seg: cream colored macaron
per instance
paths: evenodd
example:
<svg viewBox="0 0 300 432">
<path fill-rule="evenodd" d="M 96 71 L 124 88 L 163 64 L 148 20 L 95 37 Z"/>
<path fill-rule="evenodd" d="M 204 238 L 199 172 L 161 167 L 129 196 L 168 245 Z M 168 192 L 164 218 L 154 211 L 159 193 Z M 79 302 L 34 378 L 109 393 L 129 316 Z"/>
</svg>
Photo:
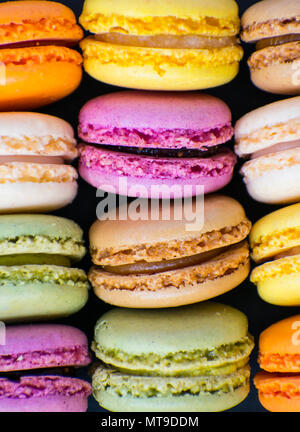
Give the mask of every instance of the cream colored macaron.
<svg viewBox="0 0 300 432">
<path fill-rule="evenodd" d="M 252 198 L 257 201 L 272 204 L 286 204 L 300 201 L 300 97 L 294 97 L 266 105 L 250 112 L 237 121 L 235 128 L 235 151 L 238 156 L 249 159 L 242 167 L 241 172 L 248 191 Z"/>
<path fill-rule="evenodd" d="M 174 307 L 194 303 L 215 297 L 236 287 L 246 279 L 250 269 L 248 245 L 246 239 L 251 226 L 243 208 L 236 200 L 225 196 L 211 194 L 205 197 L 204 208 L 197 208 L 195 203 L 185 202 L 184 215 L 180 214 L 181 206 L 178 201 L 171 207 L 170 216 L 161 211 L 156 220 L 144 207 L 141 220 L 134 220 L 127 217 L 125 221 L 118 217 L 114 220 L 96 221 L 90 229 L 90 251 L 94 265 L 88 274 L 96 295 L 104 301 L 117 306 L 135 308 L 151 308 Z M 197 222 L 194 214 L 203 215 L 203 220 Z"/>
<path fill-rule="evenodd" d="M 264 0 L 255 3 L 244 13 L 241 20 L 242 28 L 241 37 L 245 42 L 256 43 L 256 49 L 250 57 L 248 62 L 253 83 L 259 88 L 271 93 L 290 95 L 295 95 L 300 94 L 300 5 L 299 0 Z"/>
<path fill-rule="evenodd" d="M 77 194 L 77 172 L 70 164 L 77 156 L 76 142 L 73 129 L 66 121 L 49 115 L 29 112 L 8 112 L 0 114 L 0 193 L 1 197 L 0 208 L 0 213 L 28 212 L 44 212 L 59 209 L 71 203 Z"/>
</svg>

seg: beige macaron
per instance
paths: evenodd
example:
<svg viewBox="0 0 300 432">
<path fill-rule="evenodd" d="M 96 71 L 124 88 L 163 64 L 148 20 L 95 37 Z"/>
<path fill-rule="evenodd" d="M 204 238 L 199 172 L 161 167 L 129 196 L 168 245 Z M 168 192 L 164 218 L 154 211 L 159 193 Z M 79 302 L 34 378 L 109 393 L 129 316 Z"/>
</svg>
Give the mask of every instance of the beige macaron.
<svg viewBox="0 0 300 432">
<path fill-rule="evenodd" d="M 295 95 L 300 94 L 300 4 L 299 0 L 263 0 L 252 5 L 243 15 L 241 21 L 242 28 L 241 37 L 243 41 L 257 44 L 255 52 L 251 56 L 248 61 L 250 69 L 252 81 L 256 86 L 265 91 L 278 94 Z"/>
<path fill-rule="evenodd" d="M 141 211 L 139 220 L 120 220 L 119 216 L 115 220 L 95 221 L 90 230 L 90 251 L 94 265 L 89 272 L 89 278 L 94 288 L 96 295 L 106 302 L 118 306 L 137 308 L 150 308 L 171 307 L 194 303 L 215 297 L 238 286 L 249 274 L 249 252 L 246 238 L 252 226 L 241 205 L 234 199 L 219 195 L 205 196 L 204 206 L 199 209 L 194 201 L 185 202 L 184 207 L 178 201 L 171 205 L 170 217 L 167 219 L 161 208 L 157 219 L 151 218 L 150 207 Z M 196 214 L 202 216 L 196 220 Z"/>
<path fill-rule="evenodd" d="M 0 213 L 29 212 L 44 212 L 58 209 L 72 202 L 77 193 L 77 171 L 70 164 L 77 156 L 76 142 L 73 129 L 70 124 L 59 118 L 44 114 L 28 112 L 8 112 L 0 114 L 0 192 L 1 196 Z"/>
<path fill-rule="evenodd" d="M 240 169 L 250 196 L 257 201 L 272 204 L 281 204 L 299 202 L 300 196 L 300 96 L 266 105 L 250 112 L 237 121 L 235 128 L 235 152 L 241 157 L 250 159 Z"/>
</svg>

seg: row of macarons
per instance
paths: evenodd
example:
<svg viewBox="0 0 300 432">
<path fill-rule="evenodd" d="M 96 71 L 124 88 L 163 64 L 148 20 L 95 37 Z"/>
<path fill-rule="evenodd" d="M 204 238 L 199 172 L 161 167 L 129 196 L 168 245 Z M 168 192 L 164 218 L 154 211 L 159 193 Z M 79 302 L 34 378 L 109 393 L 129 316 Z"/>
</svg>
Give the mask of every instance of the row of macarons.
<svg viewBox="0 0 300 432">
<path fill-rule="evenodd" d="M 211 299 L 237 287 L 247 278 L 250 272 L 249 248 L 247 238 L 249 233 L 251 255 L 257 266 L 252 270 L 250 279 L 257 286 L 260 297 L 271 304 L 283 306 L 296 306 L 300 305 L 299 288 L 300 242 L 299 237 L 300 203 L 287 206 L 266 215 L 252 226 L 243 208 L 235 199 L 226 196 L 211 194 L 205 198 L 203 219 L 199 221 L 196 216 L 200 212 L 194 201 L 184 204 L 184 215 L 178 218 L 181 206 L 178 202 L 172 205 L 167 221 L 161 205 L 158 209 L 158 217 L 152 220 L 149 216 L 153 209 L 146 206 L 141 211 L 139 220 L 130 219 L 123 209 L 121 219 L 118 212 L 115 218 L 95 221 L 89 231 L 89 248 L 93 264 L 88 275 L 81 269 L 74 267 L 86 254 L 81 228 L 73 221 L 57 216 L 42 214 L 0 215 L 1 248 L 0 253 L 0 268 L 1 290 L 0 319 L 5 322 L 56 318 L 71 315 L 82 309 L 87 304 L 90 281 L 97 296 L 109 305 L 133 308 L 157 308 L 181 306 Z"/>
<path fill-rule="evenodd" d="M 290 98 L 267 105 L 250 112 L 239 119 L 233 129 L 231 113 L 227 104 L 218 98 L 204 93 L 171 93 L 128 91 L 122 91 L 99 96 L 87 102 L 82 108 L 79 115 L 78 135 L 82 141 L 78 147 L 73 128 L 65 121 L 53 116 L 32 112 L 0 112 L 1 165 L 0 169 L 1 213 L 25 212 L 47 212 L 61 208 L 72 202 L 77 193 L 77 169 L 71 164 L 79 156 L 79 172 L 86 181 L 100 190 L 131 197 L 148 198 L 177 198 L 194 196 L 219 191 L 232 181 L 238 155 L 248 159 L 241 169 L 248 192 L 255 200 L 270 204 L 287 204 L 299 201 L 300 193 L 299 124 L 300 96 Z M 235 133 L 235 154 L 230 148 L 230 141 Z"/>
<path fill-rule="evenodd" d="M 59 324 L 34 324 L 8 325 L 5 330 L 5 344 L 2 340 L 3 330 L 1 328 L 0 361 L 0 412 L 86 412 L 91 391 L 100 405 L 110 411 L 125 412 L 214 412 L 227 410 L 241 403 L 249 394 L 251 378 L 249 359 L 254 346 L 254 339 L 248 329 L 248 319 L 244 313 L 230 306 L 211 301 L 177 308 L 137 310 L 125 308 L 114 308 L 102 315 L 96 323 L 91 348 L 84 333 L 75 327 Z M 260 369 L 253 378 L 261 403 L 267 410 L 277 412 L 299 412 L 299 349 L 300 315 L 295 315 L 273 324 L 259 334 L 259 346 L 258 361 Z M 81 373 L 87 366 L 92 380 Z M 91 355 L 93 350 L 96 358 Z"/>
<path fill-rule="evenodd" d="M 0 54 L 1 76 L 0 109 L 4 111 L 20 109 L 34 109 L 56 101 L 70 94 L 79 86 L 82 76 L 82 62 L 88 74 L 102 82 L 128 88 L 148 90 L 200 90 L 218 86 L 230 82 L 238 73 L 239 63 L 243 56 L 243 50 L 239 42 L 240 22 L 237 3 L 233 0 L 187 1 L 183 5 L 181 0 L 166 3 L 163 8 L 159 0 L 145 1 L 130 0 L 125 6 L 122 1 L 108 2 L 86 0 L 79 20 L 83 27 L 93 34 L 83 39 L 84 33 L 71 9 L 60 3 L 48 1 L 26 1 L 6 1 L 0 4 Z M 249 60 L 252 79 L 255 85 L 269 92 L 284 94 L 300 94 L 300 83 L 298 78 L 299 40 L 298 20 L 300 13 L 298 0 L 264 0 L 253 5 L 243 14 L 241 38 L 246 42 L 257 43 L 257 48 Z M 80 42 L 84 57 L 74 47 Z"/>
</svg>

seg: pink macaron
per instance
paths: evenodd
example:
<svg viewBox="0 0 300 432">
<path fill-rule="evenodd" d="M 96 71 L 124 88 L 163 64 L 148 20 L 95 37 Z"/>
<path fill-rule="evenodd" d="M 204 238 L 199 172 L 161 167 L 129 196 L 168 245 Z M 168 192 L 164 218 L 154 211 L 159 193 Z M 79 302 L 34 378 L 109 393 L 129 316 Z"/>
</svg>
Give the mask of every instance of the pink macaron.
<svg viewBox="0 0 300 432">
<path fill-rule="evenodd" d="M 5 344 L 0 346 L 0 412 L 82 412 L 87 410 L 88 397 L 91 393 L 91 386 L 87 381 L 74 377 L 71 373 L 74 367 L 87 366 L 91 361 L 87 339 L 83 332 L 78 329 L 66 325 L 52 324 L 36 324 L 30 325 L 7 326 L 5 333 Z"/>
<path fill-rule="evenodd" d="M 223 145 L 233 137 L 233 129 L 231 123 L 231 113 L 229 107 L 218 98 L 202 93 L 171 93 L 123 91 L 97 97 L 86 103 L 80 110 L 78 134 L 85 143 L 80 145 L 79 150 L 80 154 L 79 173 L 88 183 L 102 190 L 132 197 L 151 198 L 176 198 L 192 196 L 203 193 L 215 192 L 226 186 L 230 182 L 236 162 L 236 157 L 230 149 Z"/>
</svg>

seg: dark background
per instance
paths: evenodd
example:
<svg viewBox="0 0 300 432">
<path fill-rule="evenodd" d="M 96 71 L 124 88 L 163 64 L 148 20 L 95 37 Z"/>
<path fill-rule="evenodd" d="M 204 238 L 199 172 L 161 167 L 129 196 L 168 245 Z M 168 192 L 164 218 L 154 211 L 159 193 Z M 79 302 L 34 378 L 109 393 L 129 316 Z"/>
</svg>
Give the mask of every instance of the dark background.
<svg viewBox="0 0 300 432">
<path fill-rule="evenodd" d="M 264 408 L 260 405 L 252 379 L 254 375 L 258 370 L 257 360 L 257 343 L 260 332 L 273 323 L 300 312 L 298 307 L 282 307 L 270 305 L 259 298 L 255 286 L 251 284 L 248 278 L 244 283 L 230 292 L 216 298 L 218 302 L 234 306 L 246 314 L 249 320 L 249 331 L 255 338 L 256 346 L 251 356 L 251 392 L 243 403 L 228 411 L 235 412 L 265 412 Z M 259 90 L 251 83 L 247 64 L 247 60 L 254 47 L 243 44 L 245 54 L 241 64 L 240 72 L 235 80 L 228 84 L 214 89 L 205 91 L 222 99 L 231 107 L 233 118 L 233 124 L 242 116 L 252 110 L 267 104 L 285 98 L 279 95 L 272 95 Z M 62 118 L 72 124 L 75 130 L 77 129 L 77 121 L 80 108 L 90 99 L 99 95 L 120 90 L 120 88 L 104 84 L 95 80 L 85 73 L 81 85 L 72 95 L 52 105 L 38 110 L 38 111 Z M 89 228 L 96 218 L 96 207 L 99 201 L 96 197 L 96 189 L 86 183 L 80 178 L 78 196 L 70 206 L 53 213 L 74 220 L 81 226 L 85 233 L 86 245 L 88 245 L 88 232 Z M 269 206 L 256 202 L 248 195 L 241 178 L 238 172 L 241 164 L 236 167 L 234 178 L 230 184 L 220 192 L 233 197 L 243 205 L 249 218 L 253 223 L 263 216 L 280 207 L 278 206 Z M 82 310 L 68 318 L 56 322 L 73 325 L 83 330 L 91 341 L 93 337 L 93 329 L 96 321 L 110 307 L 95 296 L 91 288 L 88 303 Z M 78 18 L 82 10 L 83 0 L 66 0 L 61 2 L 73 9 Z M 89 400 L 89 412 L 105 412 L 91 396 Z M 240 15 L 256 1 L 239 0 Z M 91 264 L 89 254 L 78 266 L 88 271 Z M 79 375 L 89 380 L 88 369 L 79 371 Z"/>
</svg>

